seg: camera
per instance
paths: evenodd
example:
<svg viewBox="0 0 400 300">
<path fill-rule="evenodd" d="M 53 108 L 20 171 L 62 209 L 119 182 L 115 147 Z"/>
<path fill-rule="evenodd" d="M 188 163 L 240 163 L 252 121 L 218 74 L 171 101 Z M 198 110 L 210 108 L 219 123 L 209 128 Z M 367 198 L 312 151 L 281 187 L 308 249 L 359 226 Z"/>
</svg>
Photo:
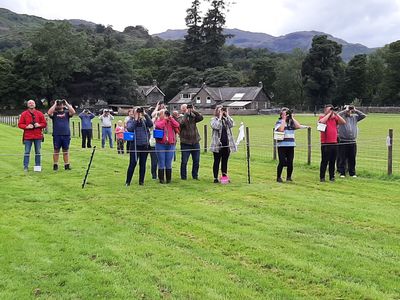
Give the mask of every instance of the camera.
<svg viewBox="0 0 400 300">
<path fill-rule="evenodd" d="M 165 117 L 170 117 L 170 112 L 166 110 L 164 113 Z"/>
<path fill-rule="evenodd" d="M 56 101 L 56 106 L 61 106 L 66 104 L 65 101 L 66 100 L 62 100 L 58 99 Z"/>
<path fill-rule="evenodd" d="M 193 104 L 188 104 L 187 107 L 187 109 L 193 109 Z"/>
<path fill-rule="evenodd" d="M 350 105 L 347 107 L 349 108 L 347 109 L 351 111 L 355 109 L 354 105 Z"/>
<path fill-rule="evenodd" d="M 138 107 L 136 110 L 137 113 L 142 113 L 143 115 L 144 111 L 143 107 Z"/>
<path fill-rule="evenodd" d="M 227 108 L 226 107 L 222 107 L 221 110 L 221 111 L 226 112 L 227 112 Z"/>
<path fill-rule="evenodd" d="M 292 120 L 293 111 L 289 109 L 287 110 L 286 111 L 286 120 L 288 123 L 291 119 Z"/>
</svg>

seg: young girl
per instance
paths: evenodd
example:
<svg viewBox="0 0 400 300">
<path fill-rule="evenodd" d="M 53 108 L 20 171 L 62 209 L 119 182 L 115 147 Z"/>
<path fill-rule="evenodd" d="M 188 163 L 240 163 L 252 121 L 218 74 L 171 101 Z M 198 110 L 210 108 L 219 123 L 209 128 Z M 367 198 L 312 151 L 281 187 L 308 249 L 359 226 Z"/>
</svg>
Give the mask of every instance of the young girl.
<svg viewBox="0 0 400 300">
<path fill-rule="evenodd" d="M 176 134 L 180 126 L 178 122 L 170 115 L 169 111 L 163 109 L 159 111 L 159 115 L 155 124 L 155 128 L 163 131 L 163 137 L 156 139 L 156 148 L 158 163 L 158 176 L 160 183 L 164 184 L 164 169 L 165 171 L 166 183 L 170 183 L 172 178 L 172 161 L 174 156 L 175 150 L 176 138 Z"/>
<path fill-rule="evenodd" d="M 277 140 L 277 144 L 279 160 L 279 163 L 277 167 L 277 182 L 281 183 L 283 181 L 281 177 L 283 169 L 286 165 L 287 169 L 287 174 L 286 181 L 291 182 L 292 180 L 293 167 L 294 153 L 294 149 L 296 145 L 295 140 L 295 135 L 294 131 L 297 129 L 308 128 L 308 126 L 304 126 L 299 123 L 294 117 L 289 109 L 284 107 L 281 110 L 279 118 L 275 125 L 275 131 L 282 132 L 284 133 L 283 140 Z"/>
<path fill-rule="evenodd" d="M 234 121 L 229 115 L 228 109 L 218 104 L 214 112 L 214 116 L 211 120 L 212 136 L 212 141 L 210 149 L 213 153 L 214 157 L 213 170 L 214 179 L 214 183 L 219 183 L 218 176 L 220 163 L 221 165 L 221 171 L 222 175 L 221 179 L 224 179 L 224 181 L 229 181 L 228 174 L 228 160 L 231 152 L 237 152 L 237 147 L 234 140 L 231 128 L 234 126 Z"/>
<path fill-rule="evenodd" d="M 124 142 L 123 135 L 125 131 L 125 129 L 121 120 L 119 120 L 115 129 L 115 131 L 117 142 L 117 150 L 118 154 L 124 154 Z"/>
</svg>

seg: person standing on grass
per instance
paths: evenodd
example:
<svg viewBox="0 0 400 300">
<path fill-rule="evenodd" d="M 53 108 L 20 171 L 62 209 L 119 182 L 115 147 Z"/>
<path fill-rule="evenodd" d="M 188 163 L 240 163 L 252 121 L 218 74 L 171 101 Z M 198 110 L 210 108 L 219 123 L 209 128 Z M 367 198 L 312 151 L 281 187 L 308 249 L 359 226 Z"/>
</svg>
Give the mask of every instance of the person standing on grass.
<svg viewBox="0 0 400 300">
<path fill-rule="evenodd" d="M 357 146 L 356 141 L 358 133 L 358 122 L 366 118 L 366 115 L 360 111 L 356 109 L 353 105 L 349 105 L 342 111 L 338 113 L 346 122 L 345 124 L 339 125 L 338 130 L 339 138 L 338 153 L 337 168 L 341 178 L 344 178 L 346 175 L 346 165 L 348 168 L 349 175 L 356 179 L 356 160 Z"/>
<path fill-rule="evenodd" d="M 230 117 L 228 109 L 218 104 L 214 112 L 214 116 L 211 120 L 212 136 L 212 140 L 210 148 L 210 151 L 213 152 L 214 160 L 213 167 L 214 183 L 219 183 L 218 175 L 220 164 L 221 166 L 221 171 L 222 175 L 221 180 L 226 177 L 229 182 L 228 171 L 228 160 L 231 152 L 236 152 L 237 148 L 236 144 L 234 140 L 231 128 L 234 126 L 234 120 Z"/>
<path fill-rule="evenodd" d="M 303 128 L 308 128 L 308 126 L 304 126 L 299 123 L 294 117 L 292 113 L 289 109 L 285 107 L 281 109 L 280 116 L 278 120 L 275 125 L 275 131 L 282 132 L 284 133 L 283 140 L 277 140 L 278 155 L 279 159 L 279 163 L 277 167 L 277 182 L 282 183 L 283 181 L 281 176 L 284 167 L 287 166 L 287 174 L 286 181 L 291 183 L 292 179 L 293 168 L 294 154 L 294 150 L 296 145 L 295 140 L 295 130 Z"/>
<path fill-rule="evenodd" d="M 152 178 L 153 180 L 157 180 L 157 163 L 158 165 L 157 155 L 155 149 L 156 141 L 153 135 L 154 123 L 155 123 L 156 119 L 156 117 L 152 117 L 153 127 L 151 128 L 150 129 L 150 133 L 149 148 L 151 163 L 151 172 Z M 148 114 L 149 116 L 153 116 L 153 112 L 155 109 L 154 107 L 149 109 Z"/>
<path fill-rule="evenodd" d="M 163 134 L 163 138 L 156 138 L 156 150 L 158 162 L 158 177 L 161 184 L 165 183 L 164 178 L 165 173 L 166 182 L 167 184 L 171 182 L 172 178 L 172 162 L 174 157 L 176 146 L 176 135 L 179 130 L 180 125 L 170 114 L 168 110 L 162 109 L 158 111 L 158 117 L 155 123 L 155 129 L 162 130 Z"/>
<path fill-rule="evenodd" d="M 198 179 L 198 175 L 200 160 L 200 135 L 197 128 L 197 124 L 203 120 L 203 116 L 198 112 L 195 109 L 192 104 L 183 104 L 181 107 L 181 111 L 182 115 L 178 117 L 178 121 L 180 124 L 180 132 L 181 156 L 181 164 L 180 173 L 182 181 L 187 179 L 187 164 L 190 156 L 192 156 L 193 165 L 192 166 L 192 178 L 196 180 Z"/>
<path fill-rule="evenodd" d="M 43 113 L 37 110 L 36 109 L 36 104 L 34 100 L 28 100 L 27 105 L 28 109 L 23 112 L 19 118 L 18 127 L 23 130 L 23 138 L 22 138 L 25 149 L 23 163 L 24 172 L 28 171 L 30 156 L 31 149 L 33 143 L 35 151 L 35 167 L 40 167 L 33 170 L 40 171 L 41 169 L 41 144 L 43 139 L 43 135 L 42 130 L 47 127 L 47 123 Z"/>
<path fill-rule="evenodd" d="M 99 118 L 101 123 L 102 131 L 102 148 L 105 148 L 105 144 L 107 137 L 109 141 L 110 148 L 113 148 L 112 126 L 112 120 L 115 118 L 109 113 L 111 112 L 107 109 L 103 109 L 103 113 Z"/>
<path fill-rule="evenodd" d="M 95 118 L 95 115 L 87 109 L 85 109 L 79 115 L 80 120 L 81 118 L 81 126 L 82 144 L 82 148 L 85 148 L 87 145 L 87 148 L 91 148 L 91 142 L 93 134 L 92 129 L 92 119 Z"/>
<path fill-rule="evenodd" d="M 123 121 L 121 120 L 119 120 L 115 129 L 115 131 L 117 142 L 117 150 L 118 154 L 124 154 L 124 136 L 125 128 L 123 125 Z"/>
<path fill-rule="evenodd" d="M 56 100 L 53 105 L 48 112 L 49 117 L 52 119 L 53 125 L 53 144 L 54 148 L 53 161 L 53 170 L 56 171 L 58 170 L 58 165 L 60 148 L 63 152 L 64 168 L 66 170 L 71 170 L 69 160 L 69 149 L 71 136 L 70 131 L 70 119 L 75 113 L 74 108 L 65 100 Z"/>
<path fill-rule="evenodd" d="M 320 181 L 325 183 L 325 176 L 326 170 L 329 163 L 329 178 L 331 182 L 335 182 L 335 166 L 337 155 L 338 131 L 337 126 L 346 124 L 346 121 L 339 115 L 334 111 L 334 107 L 330 104 L 325 106 L 324 111 L 324 115 L 319 116 L 319 123 L 325 124 L 323 132 L 322 129 L 320 134 L 321 142 L 321 153 L 320 176 Z"/>
<path fill-rule="evenodd" d="M 131 144 L 130 155 L 130 160 L 127 172 L 126 186 L 130 186 L 131 182 L 137 162 L 139 161 L 139 185 L 143 185 L 145 177 L 146 169 L 146 164 L 149 148 L 149 143 L 150 135 L 149 128 L 153 127 L 153 123 L 150 117 L 145 113 L 143 108 L 140 107 L 135 110 L 134 119 L 129 120 L 127 126 L 127 131 L 135 133 L 135 137 Z"/>
</svg>

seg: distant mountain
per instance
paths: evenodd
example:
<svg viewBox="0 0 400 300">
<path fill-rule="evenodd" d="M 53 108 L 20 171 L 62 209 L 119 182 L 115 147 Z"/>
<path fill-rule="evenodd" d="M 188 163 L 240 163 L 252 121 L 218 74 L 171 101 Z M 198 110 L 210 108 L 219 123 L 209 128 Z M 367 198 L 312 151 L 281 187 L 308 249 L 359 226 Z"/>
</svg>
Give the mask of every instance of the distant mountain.
<svg viewBox="0 0 400 300">
<path fill-rule="evenodd" d="M 361 44 L 352 44 L 328 34 L 322 32 L 312 31 L 303 31 L 291 33 L 283 36 L 276 37 L 263 33 L 258 33 L 240 30 L 241 29 L 225 29 L 225 34 L 233 35 L 233 37 L 227 40 L 227 45 L 233 45 L 244 48 L 266 48 L 272 52 L 283 53 L 291 53 L 296 47 L 308 52 L 311 46 L 313 37 L 316 35 L 326 34 L 330 39 L 342 44 L 343 48 L 342 57 L 345 61 L 349 61 L 355 54 L 368 54 L 374 52 L 377 48 L 369 48 Z M 162 33 L 153 35 L 166 40 L 176 40 L 183 39 L 186 33 L 186 30 L 168 30 Z"/>
</svg>

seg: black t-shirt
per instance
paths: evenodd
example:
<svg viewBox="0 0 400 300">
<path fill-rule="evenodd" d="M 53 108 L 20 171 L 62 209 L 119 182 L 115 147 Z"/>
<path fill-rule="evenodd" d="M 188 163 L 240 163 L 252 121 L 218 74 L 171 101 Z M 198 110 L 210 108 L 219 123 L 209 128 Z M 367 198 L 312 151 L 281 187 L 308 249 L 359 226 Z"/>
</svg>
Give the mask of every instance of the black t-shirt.
<svg viewBox="0 0 400 300">
<path fill-rule="evenodd" d="M 222 124 L 222 129 L 220 141 L 222 146 L 228 146 L 229 144 L 228 138 L 227 127 L 225 122 L 223 119 Z"/>
</svg>

